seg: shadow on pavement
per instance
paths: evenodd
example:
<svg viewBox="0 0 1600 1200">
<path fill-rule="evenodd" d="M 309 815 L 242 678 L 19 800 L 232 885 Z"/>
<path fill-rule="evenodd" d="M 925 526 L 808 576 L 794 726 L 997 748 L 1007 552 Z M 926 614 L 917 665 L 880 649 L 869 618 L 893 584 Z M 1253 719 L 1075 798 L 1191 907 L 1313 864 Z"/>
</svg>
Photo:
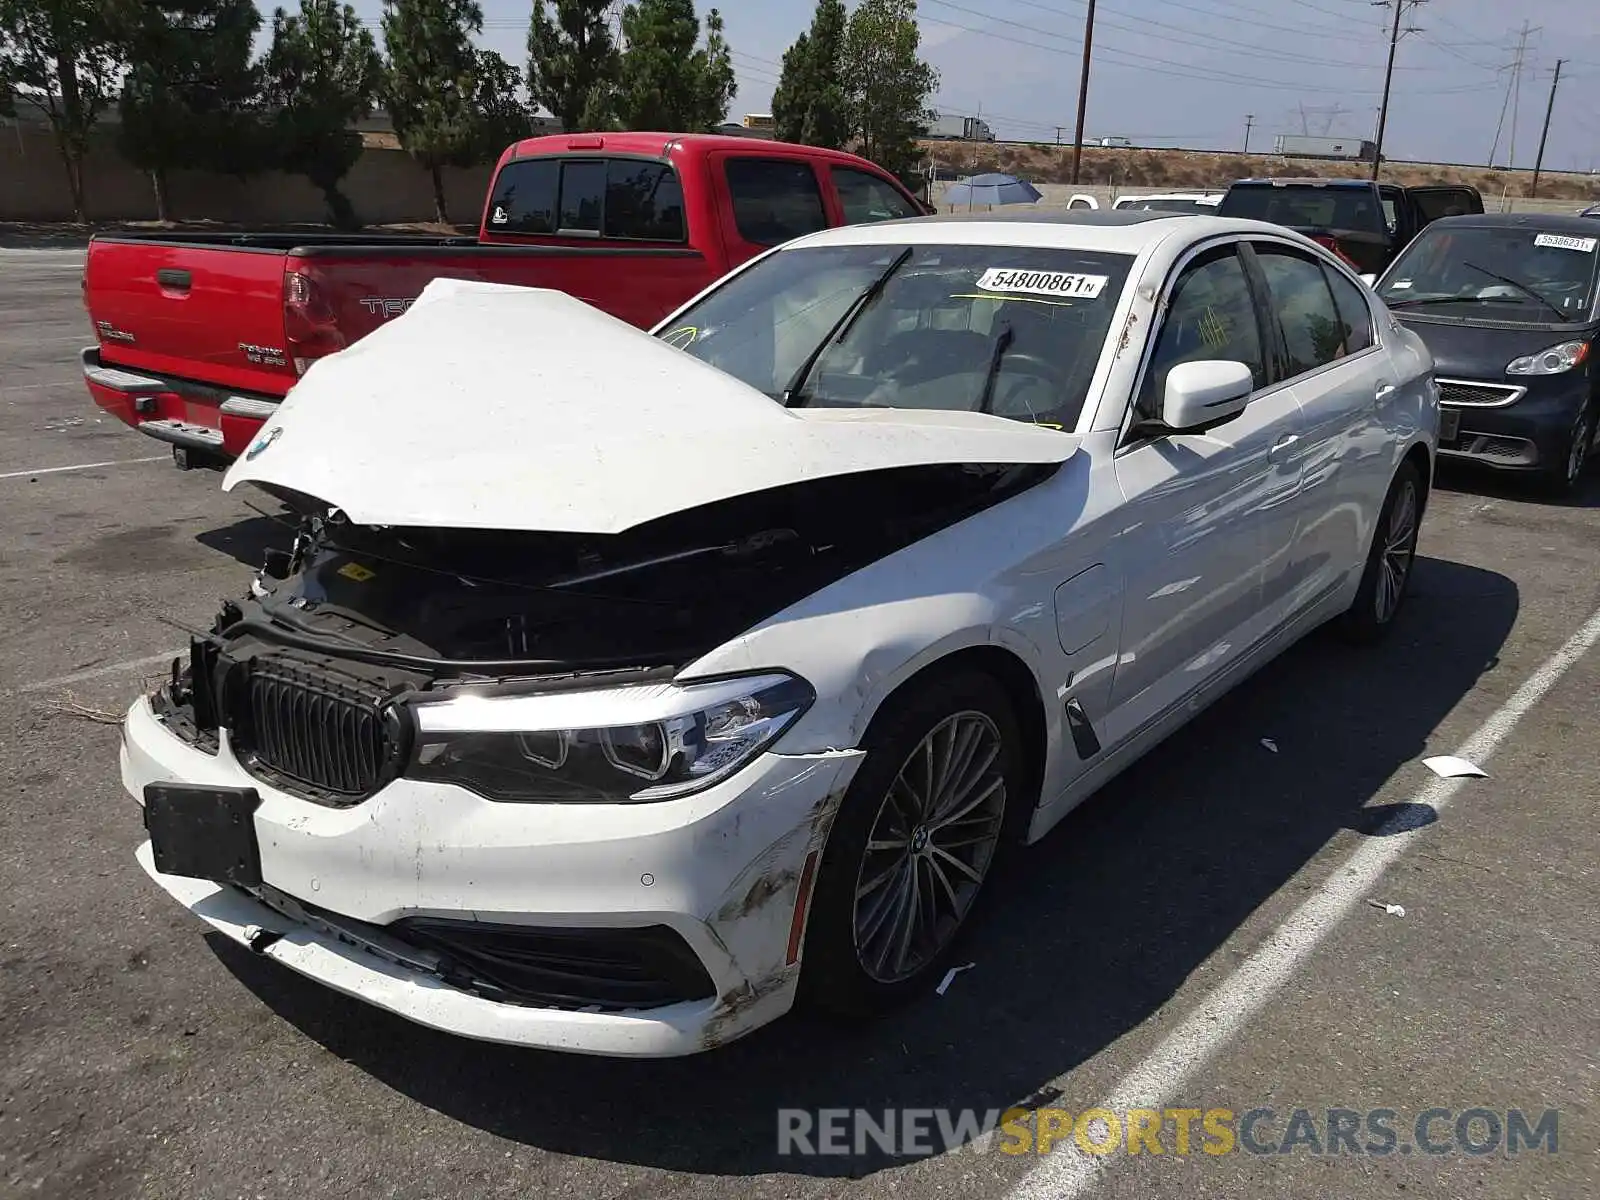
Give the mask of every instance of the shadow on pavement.
<svg viewBox="0 0 1600 1200">
<path fill-rule="evenodd" d="M 1539 481 L 1529 475 L 1498 470 L 1472 463 L 1440 459 L 1434 484 L 1438 491 L 1483 498 L 1544 505 L 1558 510 L 1564 508 L 1600 508 L 1600 451 L 1593 451 L 1588 468 L 1571 495 L 1556 498 L 1540 490 Z"/>
<path fill-rule="evenodd" d="M 252 569 L 259 568 L 263 563 L 266 550 L 273 548 L 288 550 L 294 542 L 296 518 L 285 508 L 277 514 L 271 513 L 272 501 L 257 504 L 263 511 L 258 515 L 242 519 L 231 524 L 201 531 L 195 535 L 195 540 L 210 549 L 229 556 Z"/>
<path fill-rule="evenodd" d="M 418 1102 L 469 1125 L 548 1151 L 671 1170 L 733 1177 L 775 1172 L 858 1177 L 904 1162 L 875 1151 L 860 1157 L 788 1157 L 777 1154 L 778 1108 L 995 1108 L 1052 1100 L 1046 1081 L 1081 1064 L 1150 1018 L 1255 910 L 1286 885 L 1334 837 L 1351 829 L 1381 837 L 1426 819 L 1410 805 L 1366 805 L 1398 771 L 1426 779 L 1417 761 L 1436 726 L 1495 664 L 1520 609 L 1517 587 L 1506 577 L 1449 562 L 1419 558 L 1409 607 L 1386 645 L 1356 652 L 1324 633 L 1312 636 L 1251 679 L 1100 792 L 999 878 L 962 956 L 976 963 L 947 992 L 866 1028 L 841 1029 L 795 1014 L 729 1047 L 694 1058 L 646 1063 L 568 1056 L 473 1043 L 418 1028 L 259 960 L 214 934 L 212 944 L 221 961 L 276 1012 L 329 1050 Z"/>
</svg>

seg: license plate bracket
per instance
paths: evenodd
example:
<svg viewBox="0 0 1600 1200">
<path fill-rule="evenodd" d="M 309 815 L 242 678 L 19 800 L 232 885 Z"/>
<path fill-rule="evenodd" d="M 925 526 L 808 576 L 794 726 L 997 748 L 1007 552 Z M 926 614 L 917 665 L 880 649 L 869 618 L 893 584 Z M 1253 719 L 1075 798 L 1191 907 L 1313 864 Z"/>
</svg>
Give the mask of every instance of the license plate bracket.
<svg viewBox="0 0 1600 1200">
<path fill-rule="evenodd" d="M 211 787 L 151 783 L 144 788 L 144 825 L 150 836 L 154 865 L 161 873 L 247 887 L 262 884 L 259 844 L 252 818 L 262 799 L 253 787 Z"/>
<path fill-rule="evenodd" d="M 1459 436 L 1460 428 L 1460 412 L 1452 409 L 1440 409 L 1439 442 L 1444 443 L 1454 443 Z"/>
</svg>

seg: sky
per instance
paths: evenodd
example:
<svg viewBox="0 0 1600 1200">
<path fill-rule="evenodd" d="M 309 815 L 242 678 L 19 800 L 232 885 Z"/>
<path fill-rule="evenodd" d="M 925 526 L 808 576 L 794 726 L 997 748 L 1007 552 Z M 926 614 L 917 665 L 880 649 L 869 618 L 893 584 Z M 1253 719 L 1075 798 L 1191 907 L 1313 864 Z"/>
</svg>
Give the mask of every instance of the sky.
<svg viewBox="0 0 1600 1200">
<path fill-rule="evenodd" d="M 1139 145 L 1240 149 L 1251 116 L 1250 147 L 1269 151 L 1277 133 L 1374 138 L 1393 8 L 1370 0 L 1099 0 L 1084 135 L 1127 137 Z M 1399 43 L 1384 154 L 1395 159 L 1487 164 L 1493 149 L 1496 163 L 1533 166 L 1557 58 L 1565 59 L 1545 156 L 1547 170 L 1600 170 L 1600 0 L 1524 0 L 1518 5 L 1487 0 L 1407 0 Z M 1040 140 L 1072 140 L 1086 0 L 918 0 L 923 54 L 941 76 L 933 106 L 946 115 L 981 115 L 1001 138 Z M 739 83 L 729 118 L 768 111 L 784 50 L 809 24 L 814 0 L 723 0 L 721 9 Z M 484 0 L 484 44 L 522 65 L 531 0 Z M 1524 19 L 1529 25 L 1519 87 L 1513 70 Z M 382 0 L 353 0 L 362 16 L 377 21 Z"/>
</svg>

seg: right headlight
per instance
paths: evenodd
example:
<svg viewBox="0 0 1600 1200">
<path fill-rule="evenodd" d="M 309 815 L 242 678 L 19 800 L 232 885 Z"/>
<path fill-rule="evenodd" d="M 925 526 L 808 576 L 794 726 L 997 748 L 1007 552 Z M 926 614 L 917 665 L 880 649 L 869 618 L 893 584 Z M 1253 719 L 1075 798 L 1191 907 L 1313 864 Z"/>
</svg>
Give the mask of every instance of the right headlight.
<svg viewBox="0 0 1600 1200">
<path fill-rule="evenodd" d="M 1534 354 L 1517 358 L 1507 365 L 1506 371 L 1507 375 L 1552 375 L 1566 372 L 1583 363 L 1588 357 L 1589 345 L 1587 341 L 1577 340 L 1560 344 Z"/>
<path fill-rule="evenodd" d="M 770 673 L 691 684 L 640 685 L 516 696 L 462 696 L 416 707 L 417 733 L 408 779 L 458 784 L 493 800 L 517 803 L 622 803 L 667 800 L 697 791 L 731 775 L 789 728 L 816 697 L 808 684 L 789 674 Z"/>
</svg>

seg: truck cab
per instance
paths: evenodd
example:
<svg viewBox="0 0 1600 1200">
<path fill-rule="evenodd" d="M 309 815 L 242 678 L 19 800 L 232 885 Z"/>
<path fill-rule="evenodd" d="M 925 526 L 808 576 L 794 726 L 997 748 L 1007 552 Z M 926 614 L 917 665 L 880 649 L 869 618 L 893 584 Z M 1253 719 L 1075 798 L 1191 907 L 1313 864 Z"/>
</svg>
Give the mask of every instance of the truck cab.
<svg viewBox="0 0 1600 1200">
<path fill-rule="evenodd" d="M 1433 220 L 1447 216 L 1483 213 L 1482 195 L 1473 187 L 1461 185 L 1410 186 L 1344 178 L 1272 178 L 1239 180 L 1231 185 L 1216 210 L 1218 216 L 1260 220 L 1294 229 L 1336 252 L 1361 274 L 1376 277 Z"/>
</svg>

